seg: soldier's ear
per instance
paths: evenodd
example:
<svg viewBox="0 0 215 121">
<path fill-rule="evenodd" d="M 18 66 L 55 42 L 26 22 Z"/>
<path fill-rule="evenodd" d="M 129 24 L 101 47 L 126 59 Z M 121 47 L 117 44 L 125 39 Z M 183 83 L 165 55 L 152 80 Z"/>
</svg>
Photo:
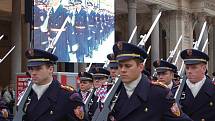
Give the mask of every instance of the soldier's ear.
<svg viewBox="0 0 215 121">
<path fill-rule="evenodd" d="M 141 72 L 143 71 L 145 66 L 144 65 L 143 63 L 139 63 L 139 68 Z"/>
<path fill-rule="evenodd" d="M 49 68 L 50 72 L 52 72 L 53 74 L 54 70 L 54 66 L 52 64 Z"/>
</svg>

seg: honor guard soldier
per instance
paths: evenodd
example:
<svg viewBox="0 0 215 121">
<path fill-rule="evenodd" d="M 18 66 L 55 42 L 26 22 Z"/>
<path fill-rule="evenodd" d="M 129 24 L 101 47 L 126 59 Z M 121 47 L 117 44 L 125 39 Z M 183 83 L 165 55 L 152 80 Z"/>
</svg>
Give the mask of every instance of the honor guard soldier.
<svg viewBox="0 0 215 121">
<path fill-rule="evenodd" d="M 83 102 L 85 102 L 85 101 L 89 95 L 93 88 L 93 77 L 90 73 L 86 72 L 79 72 L 78 76 L 80 79 L 80 89 L 79 93 L 81 94 Z"/>
<path fill-rule="evenodd" d="M 154 65 L 157 75 L 158 81 L 163 83 L 170 89 L 173 94 L 175 94 L 176 91 L 178 87 L 179 86 L 175 84 L 173 80 L 174 78 L 174 74 L 177 73 L 177 67 L 174 65 L 166 61 L 162 60 L 158 60 L 153 62 L 153 67 Z"/>
<path fill-rule="evenodd" d="M 181 52 L 181 58 L 184 60 L 185 66 L 186 75 L 187 79 L 185 85 L 183 89 L 182 96 L 180 100 L 180 103 L 182 107 L 182 110 L 195 121 L 215 121 L 215 116 L 214 118 L 215 112 L 215 86 L 212 82 L 208 77 L 206 77 L 205 73 L 207 69 L 207 61 L 209 61 L 209 58 L 207 54 L 198 50 L 192 49 L 186 49 Z"/>
<path fill-rule="evenodd" d="M 95 95 L 98 96 L 100 101 L 102 101 L 105 97 L 109 90 L 111 86 L 111 85 L 108 84 L 108 78 L 110 74 L 110 72 L 109 71 L 105 69 L 100 67 L 95 67 L 97 68 L 93 68 L 91 72 L 93 74 L 94 82 L 94 87 L 96 88 Z"/>
<path fill-rule="evenodd" d="M 78 48 L 76 52 L 76 57 L 78 62 L 84 62 L 84 56 L 89 54 L 88 48 L 88 44 L 86 39 L 87 25 L 87 13 L 82 6 L 82 1 L 80 0 L 75 0 L 75 3 L 74 1 L 76 8 L 75 19 L 75 23 L 74 23 L 76 39 L 78 43 Z"/>
<path fill-rule="evenodd" d="M 115 58 L 114 54 L 108 54 L 107 57 L 110 62 L 109 61 L 108 67 L 107 67 L 110 72 L 110 76 L 112 81 L 119 75 L 118 68 L 118 62 Z"/>
<path fill-rule="evenodd" d="M 25 114 L 23 117 L 23 121 L 80 121 L 85 120 L 84 113 L 84 108 L 83 110 L 84 105 L 79 94 L 75 91 L 73 87 L 65 86 L 61 85 L 57 80 L 53 80 L 53 76 L 54 66 L 55 63 L 58 59 L 58 57 L 48 52 L 42 50 L 36 49 L 28 49 L 25 53 L 27 60 L 28 58 L 27 67 L 29 72 L 31 76 L 33 85 L 26 101 L 25 102 L 25 106 L 18 110 L 24 110 Z"/>
<path fill-rule="evenodd" d="M 107 70 L 103 68 L 99 67 L 94 67 L 96 68 L 91 68 L 93 69 L 89 72 L 93 74 L 93 80 L 95 92 L 94 93 L 94 98 L 93 96 L 92 101 L 89 111 L 88 115 L 89 113 L 90 118 L 92 118 L 95 112 L 99 105 L 100 108 L 103 105 L 99 102 L 102 102 L 109 90 L 112 85 L 109 85 L 107 81 L 110 74 L 111 73 Z"/>
<path fill-rule="evenodd" d="M 57 55 L 60 61 L 70 61 L 70 59 L 68 49 L 68 40 L 66 31 L 66 27 L 63 27 L 63 26 L 65 22 L 67 23 L 66 19 L 68 16 L 67 10 L 65 9 L 61 3 L 63 1 L 59 0 L 52 0 L 51 3 L 51 5 L 50 12 L 46 13 L 48 14 L 46 19 L 48 19 L 48 23 L 47 30 L 48 28 L 49 38 L 50 44 L 54 43 L 55 40 L 56 44 L 55 45 L 51 45 L 49 46 L 53 46 L 54 53 L 56 55 Z M 55 50 L 54 48 L 55 46 L 56 48 Z M 58 35 L 60 36 L 57 36 Z"/>
<path fill-rule="evenodd" d="M 144 67 L 143 62 L 147 55 L 146 51 L 144 49 L 140 48 L 135 45 L 127 43 L 118 43 L 113 46 L 113 51 L 116 56 L 116 58 L 119 62 L 119 71 L 122 82 L 123 83 L 119 94 L 114 106 L 109 116 L 109 120 L 114 121 L 192 121 L 183 113 L 182 113 L 172 96 L 172 93 L 167 88 L 164 84 L 156 82 L 150 82 L 146 76 L 142 74 Z"/>
</svg>

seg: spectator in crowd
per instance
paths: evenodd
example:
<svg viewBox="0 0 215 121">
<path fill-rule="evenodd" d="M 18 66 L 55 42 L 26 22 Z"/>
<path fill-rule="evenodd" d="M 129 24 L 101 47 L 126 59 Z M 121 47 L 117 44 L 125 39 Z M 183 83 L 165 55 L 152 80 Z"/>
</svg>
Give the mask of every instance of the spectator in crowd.
<svg viewBox="0 0 215 121">
<path fill-rule="evenodd" d="M 13 114 L 13 109 L 15 102 L 15 91 L 10 83 L 9 85 L 6 89 L 3 95 L 2 94 L 3 99 L 6 103 L 6 105 L 9 109 L 10 113 Z"/>
</svg>

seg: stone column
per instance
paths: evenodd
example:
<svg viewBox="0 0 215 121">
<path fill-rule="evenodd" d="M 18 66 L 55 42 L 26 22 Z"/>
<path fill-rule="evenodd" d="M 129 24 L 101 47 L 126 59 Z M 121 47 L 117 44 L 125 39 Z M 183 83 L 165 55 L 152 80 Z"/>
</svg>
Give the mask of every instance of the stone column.
<svg viewBox="0 0 215 121">
<path fill-rule="evenodd" d="M 158 22 L 154 28 L 151 34 L 151 68 L 154 68 L 153 67 L 153 63 L 154 61 L 160 58 L 159 55 L 159 20 Z M 152 23 L 153 23 L 160 11 L 159 6 L 155 5 L 153 5 L 152 8 Z M 152 69 L 152 73 L 155 71 Z"/>
<path fill-rule="evenodd" d="M 11 31 L 12 35 L 12 41 L 11 45 L 14 46 L 14 45 L 16 46 L 14 50 L 11 54 L 12 57 L 11 62 L 11 79 L 13 82 L 11 83 L 15 83 L 16 81 L 16 73 L 20 73 L 21 72 L 22 62 L 22 44 L 21 37 L 22 33 L 20 32 L 22 32 L 21 25 L 21 0 L 12 0 L 12 33 Z"/>
<path fill-rule="evenodd" d="M 129 39 L 136 25 L 136 9 L 137 7 L 136 0 L 127 0 L 128 6 L 128 30 L 129 34 L 127 35 L 129 35 L 128 39 Z M 137 38 L 137 30 L 136 33 L 134 35 L 131 43 L 136 44 L 138 43 Z"/>
<path fill-rule="evenodd" d="M 167 43 L 169 43 L 169 45 L 167 45 L 167 52 L 170 52 L 168 51 L 173 50 L 177 43 L 181 35 L 182 35 L 182 41 L 179 46 L 177 50 L 176 55 L 174 57 L 173 61 L 175 61 L 175 58 L 178 53 L 179 50 L 183 50 L 188 48 L 192 48 L 193 39 L 192 18 L 191 14 L 188 13 L 184 11 L 170 11 L 169 13 L 170 17 L 169 34 L 169 39 Z M 178 68 L 179 70 L 181 66 L 181 58 L 179 58 L 176 64 Z M 167 53 L 168 57 L 170 54 L 171 53 Z"/>
<path fill-rule="evenodd" d="M 211 44 L 208 44 L 208 51 L 209 59 L 208 68 L 208 72 L 209 76 L 213 77 L 212 76 L 212 73 L 215 72 L 215 62 L 212 60 L 215 60 L 215 51 L 214 53 L 215 45 L 215 40 L 214 42 L 215 36 L 215 18 L 213 21 L 212 17 L 209 24 L 208 38 L 209 40 L 207 41 Z"/>
</svg>

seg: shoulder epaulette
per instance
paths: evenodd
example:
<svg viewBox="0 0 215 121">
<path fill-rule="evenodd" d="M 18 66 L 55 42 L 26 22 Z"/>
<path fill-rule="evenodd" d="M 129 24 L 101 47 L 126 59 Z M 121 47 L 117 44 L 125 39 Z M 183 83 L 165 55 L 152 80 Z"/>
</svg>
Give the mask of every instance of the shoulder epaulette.
<svg viewBox="0 0 215 121">
<path fill-rule="evenodd" d="M 61 88 L 68 91 L 73 92 L 75 90 L 74 87 L 67 85 L 61 85 Z"/>
<path fill-rule="evenodd" d="M 168 88 L 167 85 L 166 85 L 163 83 L 159 81 L 152 81 L 151 84 L 156 85 L 161 87 Z"/>
</svg>

